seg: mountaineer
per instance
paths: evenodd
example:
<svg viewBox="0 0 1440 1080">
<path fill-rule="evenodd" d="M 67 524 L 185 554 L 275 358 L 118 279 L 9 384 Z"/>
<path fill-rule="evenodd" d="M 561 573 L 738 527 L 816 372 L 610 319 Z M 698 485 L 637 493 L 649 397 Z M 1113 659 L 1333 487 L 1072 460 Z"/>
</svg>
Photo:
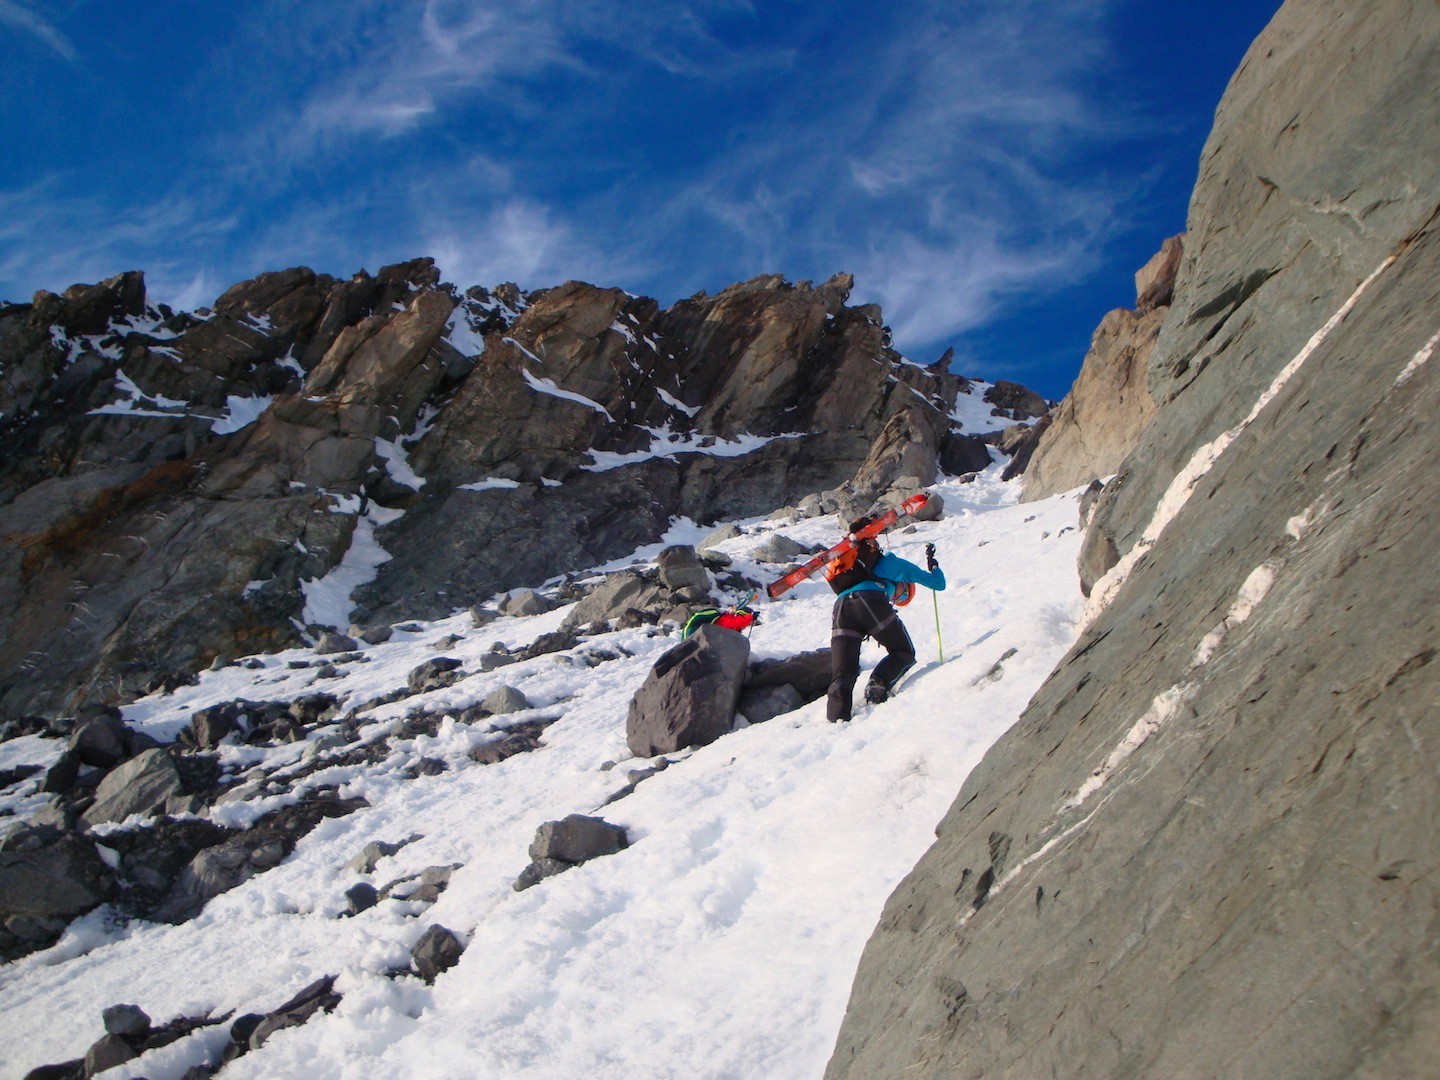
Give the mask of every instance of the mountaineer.
<svg viewBox="0 0 1440 1080">
<path fill-rule="evenodd" d="M 837 595 L 832 614 L 831 681 L 828 692 L 827 717 L 833 723 L 851 719 L 853 689 L 858 677 L 861 647 L 865 638 L 872 637 L 888 652 L 873 671 L 864 694 L 868 703 L 884 702 L 898 681 L 915 662 L 915 649 L 896 609 L 912 600 L 917 583 L 938 592 L 946 588 L 945 576 L 936 559 L 934 544 L 926 544 L 926 570 L 891 553 L 882 553 L 874 537 L 864 537 L 826 567 L 825 577 Z M 851 535 L 861 532 L 871 519 L 863 518 L 850 524 Z"/>
</svg>

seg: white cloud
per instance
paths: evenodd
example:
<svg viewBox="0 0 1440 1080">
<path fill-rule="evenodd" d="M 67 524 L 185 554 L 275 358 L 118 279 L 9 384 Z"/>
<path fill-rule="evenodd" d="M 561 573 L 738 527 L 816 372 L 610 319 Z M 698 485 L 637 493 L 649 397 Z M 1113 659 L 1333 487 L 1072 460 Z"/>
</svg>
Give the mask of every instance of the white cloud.
<svg viewBox="0 0 1440 1080">
<path fill-rule="evenodd" d="M 898 237 L 887 247 L 866 254 L 855 267 L 857 302 L 873 300 L 881 304 L 897 342 L 931 343 L 985 324 L 1009 297 L 1055 279 L 1069 269 L 1083 248 L 1078 244 L 1029 250 L 1004 244 L 995 236 L 976 232 L 939 244 L 911 236 Z"/>
<path fill-rule="evenodd" d="M 79 59 L 79 54 L 68 38 L 49 21 L 17 0 L 0 0 L 0 22 L 7 23 L 33 35 L 62 58 L 73 63 Z"/>
<path fill-rule="evenodd" d="M 174 303 L 170 295 L 157 289 L 157 283 L 185 279 L 193 282 L 213 252 L 223 247 L 238 223 L 232 215 L 201 198 L 177 193 L 153 198 L 133 206 L 117 207 L 101 195 L 72 196 L 64 194 L 59 178 L 21 189 L 0 192 L 0 280 L 12 283 L 12 301 L 41 288 L 56 292 L 76 283 L 92 283 L 126 270 L 145 270 L 151 297 Z"/>
<path fill-rule="evenodd" d="M 464 288 L 474 284 L 491 285 L 513 280 L 525 288 L 547 287 L 571 279 L 584 279 L 606 287 L 635 273 L 633 255 L 627 250 L 611 254 L 581 235 L 548 208 L 518 196 L 471 218 L 437 218 L 428 224 L 425 249 L 433 255 L 445 278 Z"/>
</svg>

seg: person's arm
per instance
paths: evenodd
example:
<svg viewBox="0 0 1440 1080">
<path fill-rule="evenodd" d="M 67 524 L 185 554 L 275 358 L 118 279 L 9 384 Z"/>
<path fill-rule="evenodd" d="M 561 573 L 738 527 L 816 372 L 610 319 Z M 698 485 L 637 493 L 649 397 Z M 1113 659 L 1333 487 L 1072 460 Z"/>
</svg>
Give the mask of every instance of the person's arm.
<svg viewBox="0 0 1440 1080">
<path fill-rule="evenodd" d="M 946 580 L 943 570 L 937 565 L 933 571 L 927 570 L 887 552 L 876 566 L 875 576 L 889 580 L 913 582 L 935 591 L 943 591 L 946 587 Z"/>
</svg>

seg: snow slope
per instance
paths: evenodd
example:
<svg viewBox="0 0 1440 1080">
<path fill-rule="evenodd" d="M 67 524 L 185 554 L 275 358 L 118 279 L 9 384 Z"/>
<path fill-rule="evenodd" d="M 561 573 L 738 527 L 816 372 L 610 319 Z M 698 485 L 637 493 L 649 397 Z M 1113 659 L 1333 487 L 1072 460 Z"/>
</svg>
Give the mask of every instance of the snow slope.
<svg viewBox="0 0 1440 1080">
<path fill-rule="evenodd" d="M 1081 603 L 1074 567 L 1078 544 L 1072 495 L 1020 506 L 994 467 L 973 484 L 942 483 L 946 518 L 888 538 L 891 551 L 920 562 L 924 543 L 936 543 L 951 586 L 937 596 L 946 662 L 937 667 L 936 611 L 924 590 L 904 613 L 922 664 L 895 698 L 838 727 L 825 722 L 823 700 L 682 755 L 623 799 L 599 809 L 640 765 L 624 747 L 626 705 L 656 658 L 679 638 L 647 626 L 590 639 L 571 654 L 542 656 L 378 709 L 361 737 L 378 738 L 417 704 L 460 711 L 505 684 L 520 689 L 536 708 L 498 722 L 559 716 L 536 751 L 486 766 L 468 760 L 467 750 L 495 738 L 488 725 L 444 721 L 435 737 L 394 738 L 383 762 L 317 773 L 308 784 L 342 783 L 341 795 L 364 795 L 372 807 L 319 825 L 283 864 L 215 900 L 190 924 L 121 923 L 104 909 L 79 921 L 55 947 L 0 968 L 0 1063 L 6 1076 L 81 1055 L 103 1032 L 101 1009 L 119 1002 L 137 1003 L 158 1023 L 184 1014 L 268 1012 L 319 977 L 337 974 L 341 1004 L 229 1065 L 223 1077 L 573 1077 L 818 1078 L 831 1052 L 859 957 L 888 895 L 925 850 L 962 781 L 1071 644 Z M 314 658 L 300 650 L 205 674 L 199 684 L 128 707 L 128 721 L 167 739 L 200 707 L 240 697 L 274 701 L 322 690 L 356 704 L 402 685 L 409 670 L 437 654 L 461 658 L 468 672 L 496 639 L 518 647 L 559 626 L 564 610 L 474 628 L 468 613 L 399 633 L 327 681 L 288 662 Z M 632 846 L 516 893 L 511 888 L 538 825 L 574 813 L 596 814 L 628 829 Z M 831 594 L 814 579 L 761 610 L 752 655 L 783 656 L 827 645 Z M 346 888 L 458 863 L 450 886 L 432 907 L 392 899 L 344 919 Z M 809 545 L 834 541 L 835 520 L 743 522 L 744 535 L 720 545 L 750 577 L 769 581 L 783 568 L 757 566 L 747 555 L 775 530 Z M 224 1044 L 224 1026 L 205 1030 L 104 1074 L 109 1077 L 177 1078 Z M 468 942 L 461 962 L 428 987 L 413 977 L 390 978 L 424 930 L 439 922 Z M 419 835 L 364 878 L 344 866 L 367 842 Z M 273 748 L 227 747 L 231 764 L 273 767 L 305 753 L 303 743 Z M 237 825 L 295 796 L 262 794 L 216 810 Z M 407 780 L 400 774 L 421 756 L 445 760 L 449 771 Z M 695 542 L 710 530 L 678 522 L 665 542 Z M 9 757 L 50 754 L 39 739 L 6 744 Z M 604 649 L 620 656 L 590 666 L 578 655 Z M 868 643 L 862 665 L 871 667 L 881 654 Z"/>
</svg>

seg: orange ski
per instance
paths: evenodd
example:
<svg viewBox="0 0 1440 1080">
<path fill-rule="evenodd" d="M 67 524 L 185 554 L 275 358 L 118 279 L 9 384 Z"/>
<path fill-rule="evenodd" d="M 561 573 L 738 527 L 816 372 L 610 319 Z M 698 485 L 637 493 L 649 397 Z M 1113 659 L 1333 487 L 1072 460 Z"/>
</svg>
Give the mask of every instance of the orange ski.
<svg viewBox="0 0 1440 1080">
<path fill-rule="evenodd" d="M 929 501 L 929 496 L 922 492 L 907 499 L 898 506 L 882 513 L 873 521 L 854 533 L 848 535 L 837 544 L 790 571 L 767 586 L 767 592 L 771 599 L 777 598 L 813 574 L 827 563 L 843 554 L 853 546 L 855 541 L 876 536 L 893 525 L 902 517 L 912 515 Z"/>
</svg>

